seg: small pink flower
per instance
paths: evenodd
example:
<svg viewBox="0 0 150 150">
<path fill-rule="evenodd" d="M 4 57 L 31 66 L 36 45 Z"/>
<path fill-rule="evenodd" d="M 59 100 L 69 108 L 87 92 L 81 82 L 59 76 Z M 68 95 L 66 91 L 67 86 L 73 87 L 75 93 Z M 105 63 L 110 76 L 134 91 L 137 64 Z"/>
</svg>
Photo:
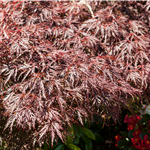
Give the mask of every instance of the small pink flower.
<svg viewBox="0 0 150 150">
<path fill-rule="evenodd" d="M 138 129 L 133 132 L 133 136 L 140 136 L 138 135 L 142 132 Z"/>
<path fill-rule="evenodd" d="M 133 137 L 135 138 L 131 138 L 131 140 L 133 144 L 140 143 L 141 140 L 140 137 Z"/>
<path fill-rule="evenodd" d="M 128 125 L 127 129 L 130 130 L 134 129 L 135 128 L 135 124 L 128 124 Z"/>
</svg>

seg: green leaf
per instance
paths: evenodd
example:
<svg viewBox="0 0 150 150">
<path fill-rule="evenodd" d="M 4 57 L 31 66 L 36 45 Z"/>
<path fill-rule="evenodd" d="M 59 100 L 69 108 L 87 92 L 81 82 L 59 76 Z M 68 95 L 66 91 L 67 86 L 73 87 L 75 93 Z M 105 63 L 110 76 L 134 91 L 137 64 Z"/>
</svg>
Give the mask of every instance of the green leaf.
<svg viewBox="0 0 150 150">
<path fill-rule="evenodd" d="M 82 134 L 81 137 L 84 141 L 84 142 L 88 144 L 91 140 L 91 139 L 84 134 Z"/>
<path fill-rule="evenodd" d="M 132 147 L 130 147 L 129 150 L 138 150 L 136 148 Z"/>
<path fill-rule="evenodd" d="M 85 128 L 81 128 L 83 133 L 88 137 L 94 140 L 95 140 L 95 136 L 90 130 Z"/>
<path fill-rule="evenodd" d="M 142 124 L 146 122 L 146 118 L 143 117 L 140 121 L 141 125 Z"/>
<path fill-rule="evenodd" d="M 81 129 L 77 124 L 73 124 L 73 127 L 75 136 L 79 137 L 80 138 L 82 131 L 81 133 Z"/>
<path fill-rule="evenodd" d="M 66 145 L 68 146 L 68 147 L 73 150 L 81 150 L 79 147 L 73 144 L 70 143 Z"/>
<path fill-rule="evenodd" d="M 100 123 L 98 124 L 97 125 L 98 129 L 101 131 L 103 127 L 103 125 L 104 124 Z"/>
<path fill-rule="evenodd" d="M 47 143 L 44 143 L 44 150 L 49 150 L 49 147 Z"/>
<path fill-rule="evenodd" d="M 133 129 L 128 132 L 128 136 L 129 138 L 133 138 L 133 132 L 136 130 Z"/>
<path fill-rule="evenodd" d="M 93 150 L 93 145 L 91 140 L 90 139 L 89 143 L 86 143 L 85 148 L 85 150 Z"/>
<path fill-rule="evenodd" d="M 123 150 L 129 150 L 129 147 L 124 147 Z"/>
<path fill-rule="evenodd" d="M 96 143 L 103 142 L 104 142 L 104 138 L 99 134 L 98 133 L 94 133 L 95 137 L 95 141 Z"/>
<path fill-rule="evenodd" d="M 56 150 L 54 149 L 56 148 L 60 145 L 64 145 L 65 144 L 61 142 L 63 141 L 57 143 L 54 141 L 53 145 L 54 145 L 52 149 L 52 150 Z M 59 138 L 59 140 L 60 140 L 60 139 Z"/>
<path fill-rule="evenodd" d="M 67 136 L 67 143 L 72 143 L 72 138 L 69 136 Z"/>
<path fill-rule="evenodd" d="M 127 137 L 127 132 L 121 132 L 121 135 L 125 137 Z"/>
<path fill-rule="evenodd" d="M 146 120 L 150 120 L 150 115 L 148 114 L 144 115 L 144 116 Z"/>
<path fill-rule="evenodd" d="M 124 148 L 125 145 L 126 147 L 127 141 L 125 140 L 120 140 L 120 142 L 119 140 L 117 144 L 119 148 Z"/>
<path fill-rule="evenodd" d="M 79 141 L 81 150 L 84 150 L 85 148 L 85 143 L 83 139 L 81 137 L 80 139 L 80 143 Z"/>
<path fill-rule="evenodd" d="M 74 129 L 73 124 L 70 128 L 70 126 L 68 126 L 68 130 L 71 136 L 72 134 L 74 137 Z"/>
<path fill-rule="evenodd" d="M 146 133 L 140 133 L 140 136 L 141 140 L 144 140 L 144 135 L 145 137 Z"/>
<path fill-rule="evenodd" d="M 79 144 L 79 137 L 75 136 L 74 140 L 73 141 L 74 144 L 77 145 Z"/>
<path fill-rule="evenodd" d="M 59 145 L 56 149 L 55 147 L 55 150 L 64 150 L 64 144 Z"/>
<path fill-rule="evenodd" d="M 148 129 L 147 128 L 143 128 L 142 131 L 143 133 L 147 133 Z"/>
</svg>

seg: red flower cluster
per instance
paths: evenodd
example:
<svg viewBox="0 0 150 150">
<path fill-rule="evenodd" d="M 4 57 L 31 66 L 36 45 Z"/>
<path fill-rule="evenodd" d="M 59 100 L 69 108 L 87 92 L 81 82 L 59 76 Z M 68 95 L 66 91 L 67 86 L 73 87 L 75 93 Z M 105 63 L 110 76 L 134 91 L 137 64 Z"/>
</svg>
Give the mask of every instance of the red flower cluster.
<svg viewBox="0 0 150 150">
<path fill-rule="evenodd" d="M 135 130 L 134 133 L 137 132 L 137 134 L 132 135 L 135 137 L 131 138 L 132 144 L 133 147 L 139 150 L 150 150 L 150 140 L 148 139 L 148 135 L 146 135 L 144 136 L 144 140 L 141 140 L 140 136 L 139 136 L 141 132 L 140 130 Z"/>
<path fill-rule="evenodd" d="M 141 118 L 137 115 L 133 116 L 133 115 L 130 116 L 126 115 L 124 119 L 124 123 L 127 123 L 128 125 L 127 129 L 130 130 L 134 129 L 134 131 L 132 135 L 133 135 L 133 138 L 131 138 L 132 147 L 136 148 L 138 150 L 150 150 L 150 139 L 148 135 L 146 135 L 148 134 L 144 135 L 143 139 L 141 139 L 140 135 L 142 131 L 143 127 L 143 125 L 138 126 L 138 124 L 137 124 Z M 118 135 L 115 136 L 116 142 L 115 146 L 119 146 L 117 145 L 118 141 L 122 139 L 123 138 Z M 150 121 L 148 121 L 148 126 L 150 125 Z M 149 133 L 149 131 L 146 132 Z M 136 130 L 135 128 L 136 126 Z"/>
<path fill-rule="evenodd" d="M 139 129 L 137 130 L 135 130 L 133 136 L 135 137 L 131 138 L 132 144 L 132 146 L 136 148 L 137 149 L 141 149 L 141 146 L 143 149 L 143 140 L 141 140 L 140 136 L 139 136 L 141 132 Z"/>
<path fill-rule="evenodd" d="M 131 138 L 132 146 L 137 149 L 140 150 L 149 150 L 150 148 L 150 140 L 148 139 L 148 135 L 146 135 L 144 136 L 144 140 L 141 139 L 140 136 L 141 131 L 139 127 L 138 129 L 133 132 L 133 138 Z M 124 123 L 128 123 L 128 125 L 127 129 L 130 130 L 134 129 L 136 125 L 141 118 L 137 115 L 133 116 L 133 115 L 130 116 L 126 115 L 124 119 Z"/>
<path fill-rule="evenodd" d="M 117 147 L 118 147 L 117 143 L 119 143 L 117 142 L 123 138 L 123 136 L 120 136 L 118 133 L 115 137 L 116 140 L 115 145 Z"/>
<path fill-rule="evenodd" d="M 127 129 L 130 130 L 134 129 L 135 127 L 135 126 L 141 118 L 137 115 L 133 116 L 133 115 L 130 116 L 126 115 L 124 119 L 124 123 L 127 123 L 128 125 Z"/>
</svg>

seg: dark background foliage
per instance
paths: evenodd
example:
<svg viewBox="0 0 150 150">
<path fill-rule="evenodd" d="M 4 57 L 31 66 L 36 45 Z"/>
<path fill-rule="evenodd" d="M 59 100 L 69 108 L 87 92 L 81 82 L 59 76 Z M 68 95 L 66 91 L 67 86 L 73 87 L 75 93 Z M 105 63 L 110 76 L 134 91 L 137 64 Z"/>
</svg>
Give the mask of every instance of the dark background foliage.
<svg viewBox="0 0 150 150">
<path fill-rule="evenodd" d="M 138 95 L 140 96 L 139 103 L 144 100 L 148 100 L 149 92 L 149 84 L 150 66 L 149 62 L 150 50 L 150 42 L 149 29 L 150 23 L 149 16 L 150 12 L 149 9 L 150 5 L 149 1 L 140 2 L 130 1 L 104 2 L 98 1 L 96 2 L 80 0 L 82 1 L 64 1 L 60 2 L 48 1 L 39 2 L 34 1 L 8 2 L 1 2 L 0 13 L 0 73 L 1 77 L 0 87 L 1 103 L 4 117 L 7 121 L 4 129 L 9 128 L 13 133 L 18 127 L 27 132 L 30 136 L 26 139 L 36 139 L 40 142 L 46 138 L 53 142 L 58 137 L 64 142 L 67 134 L 67 126 L 73 123 L 79 123 L 83 125 L 84 120 L 93 120 L 93 114 L 98 114 L 104 119 L 109 119 L 111 116 L 115 122 L 119 120 L 119 114 L 121 111 L 122 107 L 129 108 L 129 103 Z"/>
</svg>

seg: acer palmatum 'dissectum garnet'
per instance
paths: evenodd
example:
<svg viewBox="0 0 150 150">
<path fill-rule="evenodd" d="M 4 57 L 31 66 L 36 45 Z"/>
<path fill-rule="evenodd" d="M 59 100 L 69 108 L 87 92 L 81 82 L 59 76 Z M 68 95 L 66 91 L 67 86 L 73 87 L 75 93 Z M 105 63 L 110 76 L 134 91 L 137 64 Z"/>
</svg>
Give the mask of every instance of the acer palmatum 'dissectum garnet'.
<svg viewBox="0 0 150 150">
<path fill-rule="evenodd" d="M 9 117 L 4 129 L 9 128 L 11 132 L 15 127 L 19 127 L 29 131 L 34 131 L 33 137 L 40 141 L 50 137 L 52 144 L 56 136 L 65 141 L 67 126 L 73 123 L 79 123 L 83 124 L 85 120 L 92 120 L 93 114 L 97 114 L 106 118 L 110 116 L 115 120 L 117 120 L 122 107 L 128 107 L 128 103 L 136 95 L 145 93 L 149 86 L 150 64 L 149 65 L 150 47 L 150 5 L 149 1 L 142 2 L 128 1 L 107 2 L 95 1 L 64 1 L 60 2 L 50 1 L 37 2 L 25 1 L 4 1 L 0 3 L 0 71 L 1 79 L 0 87 L 1 103 L 4 109 L 4 116 Z"/>
</svg>

